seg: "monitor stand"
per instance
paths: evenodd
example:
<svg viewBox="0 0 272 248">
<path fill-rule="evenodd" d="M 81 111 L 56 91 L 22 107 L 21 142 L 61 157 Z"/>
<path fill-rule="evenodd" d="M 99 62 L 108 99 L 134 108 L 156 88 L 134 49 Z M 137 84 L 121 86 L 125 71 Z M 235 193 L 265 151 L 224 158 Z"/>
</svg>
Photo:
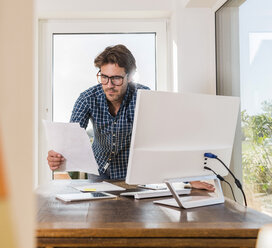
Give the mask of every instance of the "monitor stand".
<svg viewBox="0 0 272 248">
<path fill-rule="evenodd" d="M 174 207 L 185 208 L 185 209 L 190 208 L 205 206 L 217 204 L 224 203 L 224 197 L 221 186 L 220 181 L 215 175 L 211 175 L 209 176 L 195 177 L 191 177 L 175 179 L 166 180 L 165 182 L 167 186 L 171 192 L 174 198 L 169 199 L 165 200 L 160 200 L 154 201 L 154 203 L 161 204 Z M 197 181 L 201 181 L 204 180 L 214 180 L 215 192 L 213 192 L 205 191 L 206 195 L 192 196 L 188 196 L 180 197 L 175 190 L 172 184 L 175 182 L 184 182 Z"/>
</svg>

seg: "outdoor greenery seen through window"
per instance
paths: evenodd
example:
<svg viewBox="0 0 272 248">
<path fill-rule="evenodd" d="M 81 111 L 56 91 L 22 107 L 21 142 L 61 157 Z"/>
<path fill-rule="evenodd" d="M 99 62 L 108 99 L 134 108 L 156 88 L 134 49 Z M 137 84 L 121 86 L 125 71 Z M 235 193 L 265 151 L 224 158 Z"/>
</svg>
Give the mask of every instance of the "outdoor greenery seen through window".
<svg viewBox="0 0 272 248">
<path fill-rule="evenodd" d="M 249 115 L 245 109 L 241 114 L 242 124 L 242 132 L 243 136 L 242 141 L 242 149 L 243 179 L 247 193 L 252 202 L 254 199 L 249 196 L 254 195 L 257 200 L 259 195 L 259 200 L 251 203 L 257 208 L 261 207 L 263 211 L 271 213 L 272 209 L 268 207 L 272 205 L 272 133 L 272 101 L 262 101 L 261 107 L 262 113 L 254 115 Z"/>
</svg>

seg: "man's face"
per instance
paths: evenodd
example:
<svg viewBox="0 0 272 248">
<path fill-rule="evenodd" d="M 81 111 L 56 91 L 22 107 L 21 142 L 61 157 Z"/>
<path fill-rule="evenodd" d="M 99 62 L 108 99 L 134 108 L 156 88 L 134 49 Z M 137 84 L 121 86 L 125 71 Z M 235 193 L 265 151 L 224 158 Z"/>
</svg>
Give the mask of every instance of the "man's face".
<svg viewBox="0 0 272 248">
<path fill-rule="evenodd" d="M 123 80 L 123 84 L 119 86 L 113 84 L 111 80 L 109 79 L 108 83 L 105 85 L 102 84 L 102 87 L 105 93 L 107 100 L 112 103 L 117 103 L 115 102 L 121 103 L 126 92 L 128 83 L 127 76 L 126 71 L 125 73 L 125 68 L 120 67 L 116 64 L 106 64 L 102 66 L 101 65 L 100 71 L 101 75 L 107 76 L 109 77 L 116 76 L 120 76 L 124 77 Z"/>
</svg>

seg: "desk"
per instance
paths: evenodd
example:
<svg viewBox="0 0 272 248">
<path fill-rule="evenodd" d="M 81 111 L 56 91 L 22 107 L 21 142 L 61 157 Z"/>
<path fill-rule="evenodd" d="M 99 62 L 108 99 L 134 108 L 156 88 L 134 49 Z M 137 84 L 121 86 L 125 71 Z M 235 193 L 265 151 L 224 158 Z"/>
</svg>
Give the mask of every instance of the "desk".
<svg viewBox="0 0 272 248">
<path fill-rule="evenodd" d="M 64 203 L 56 199 L 54 195 L 58 193 L 71 193 L 77 191 L 70 186 L 83 182 L 85 180 L 56 180 L 37 190 L 37 228 L 36 232 L 37 242 L 37 247 L 44 247 L 48 248 L 57 247 L 207 247 L 255 247 L 257 234 L 260 227 L 267 223 L 272 223 L 272 218 L 268 216 L 248 208 L 248 209 L 227 199 L 225 203 L 217 205 L 191 209 L 181 209 L 152 204 L 153 199 L 135 200 L 133 198 L 121 197 L 117 197 L 117 199 L 108 199 L 71 203 Z M 200 191 L 195 191 L 194 194 L 199 194 Z"/>
</svg>

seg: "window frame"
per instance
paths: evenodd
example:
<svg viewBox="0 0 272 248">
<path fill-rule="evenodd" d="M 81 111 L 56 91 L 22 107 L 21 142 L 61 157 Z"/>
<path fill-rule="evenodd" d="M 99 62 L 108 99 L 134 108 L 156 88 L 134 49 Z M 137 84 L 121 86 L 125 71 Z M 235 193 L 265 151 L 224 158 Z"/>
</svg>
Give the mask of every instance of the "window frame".
<svg viewBox="0 0 272 248">
<path fill-rule="evenodd" d="M 243 0 L 239 1 L 227 0 L 220 8 L 215 11 L 215 43 L 216 65 L 216 94 L 218 95 L 235 96 L 240 97 L 240 65 L 239 67 L 240 59 L 239 34 L 239 7 L 243 4 Z M 241 137 L 242 133 L 241 124 L 241 111 L 239 111 L 231 160 L 230 169 L 240 181 L 243 184 L 242 157 L 242 144 Z M 241 193 L 234 183 L 232 178 L 229 174 L 226 179 L 232 185 L 236 198 L 239 203 L 243 204 L 243 198 Z M 222 185 L 224 195 L 232 199 L 232 193 L 227 185 Z M 224 63 L 220 62 L 224 61 Z"/>
<path fill-rule="evenodd" d="M 36 120 L 38 128 L 37 129 L 37 139 L 38 143 L 37 152 L 37 165 L 35 176 L 36 174 L 36 185 L 44 184 L 52 179 L 52 173 L 47 164 L 47 152 L 46 138 L 43 127 L 42 119 L 52 121 L 53 113 L 52 108 L 53 94 L 52 96 L 53 86 L 53 34 L 56 33 L 61 34 L 106 33 L 145 33 L 156 32 L 156 87 L 158 91 L 171 90 L 173 85 L 169 75 L 167 63 L 168 59 L 168 48 L 167 19 L 134 20 L 128 19 L 96 20 L 72 20 L 40 19 L 38 25 L 38 97 L 36 100 L 37 111 Z"/>
</svg>

